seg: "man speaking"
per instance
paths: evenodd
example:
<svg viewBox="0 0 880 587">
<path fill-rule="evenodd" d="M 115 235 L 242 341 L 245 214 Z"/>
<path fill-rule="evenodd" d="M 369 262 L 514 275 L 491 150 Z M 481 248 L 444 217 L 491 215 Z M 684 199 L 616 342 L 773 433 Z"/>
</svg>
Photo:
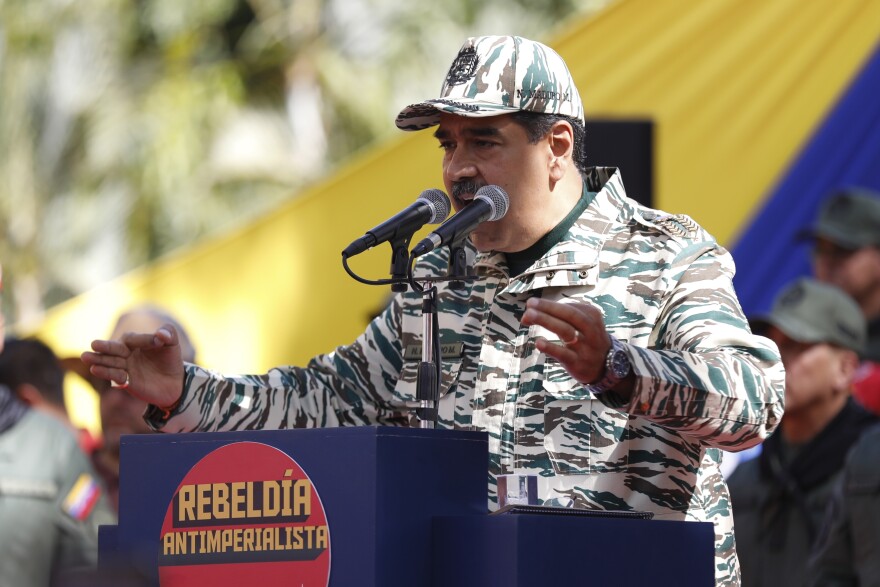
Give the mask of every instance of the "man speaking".
<svg viewBox="0 0 880 587">
<path fill-rule="evenodd" d="M 776 347 L 767 340 L 751 334 L 731 284 L 734 268 L 730 255 L 690 218 L 651 210 L 626 197 L 619 170 L 586 166 L 583 105 L 565 62 L 551 49 L 534 41 L 510 36 L 468 38 L 450 67 L 439 97 L 403 108 L 395 124 L 406 132 L 432 128 L 441 149 L 444 184 L 457 211 L 466 207 L 482 187 L 496 185 L 510 196 L 505 216 L 478 224 L 468 237 L 467 250 L 477 278 L 457 288 L 438 282 L 437 311 L 441 346 L 446 350 L 441 369 L 438 427 L 486 431 L 489 439 L 488 508 L 497 508 L 496 476 L 513 473 L 537 476 L 539 497 L 544 505 L 611 510 L 644 510 L 662 519 L 709 521 L 716 525 L 716 584 L 735 585 L 739 578 L 728 493 L 719 470 L 720 450 L 741 450 L 757 444 L 775 429 L 783 412 L 784 374 Z M 181 361 L 177 335 L 170 325 L 152 333 L 129 333 L 118 342 L 97 340 L 83 357 L 94 375 L 112 380 L 153 404 L 145 416 L 154 427 L 168 432 L 357 425 L 414 425 L 418 365 L 408 350 L 422 347 L 422 297 L 416 292 L 399 293 L 356 341 L 314 358 L 307 367 L 280 367 L 262 375 L 226 376 Z M 450 247 L 440 246 L 416 260 L 415 278 L 445 276 Z"/>
</svg>

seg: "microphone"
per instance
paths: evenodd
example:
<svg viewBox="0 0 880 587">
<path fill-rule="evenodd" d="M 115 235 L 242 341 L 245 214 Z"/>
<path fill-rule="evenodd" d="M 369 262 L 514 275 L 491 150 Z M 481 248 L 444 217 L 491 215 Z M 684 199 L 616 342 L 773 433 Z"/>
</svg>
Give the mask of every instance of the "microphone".
<svg viewBox="0 0 880 587">
<path fill-rule="evenodd" d="M 455 242 L 471 233 L 478 225 L 485 221 L 494 221 L 500 219 L 506 214 L 509 204 L 509 197 L 503 189 L 495 185 L 482 186 L 476 193 L 474 200 L 431 233 L 414 248 L 410 255 L 414 257 L 424 255 L 437 247 Z"/>
<path fill-rule="evenodd" d="M 422 192 L 414 203 L 386 221 L 366 232 L 366 234 L 353 242 L 341 252 L 344 257 L 351 257 L 367 250 L 383 242 L 392 241 L 400 237 L 410 238 L 413 233 L 426 224 L 432 224 L 441 222 L 448 216 L 450 209 L 450 202 L 448 196 L 440 189 L 429 189 Z"/>
</svg>

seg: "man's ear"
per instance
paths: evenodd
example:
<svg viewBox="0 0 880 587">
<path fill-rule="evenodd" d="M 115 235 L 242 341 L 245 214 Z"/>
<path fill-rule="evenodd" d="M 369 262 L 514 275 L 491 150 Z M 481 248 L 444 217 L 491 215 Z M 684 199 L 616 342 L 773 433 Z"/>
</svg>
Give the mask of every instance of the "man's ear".
<svg viewBox="0 0 880 587">
<path fill-rule="evenodd" d="M 880 275 L 880 246 L 871 246 L 870 249 L 872 268 L 875 276 Z"/>
<path fill-rule="evenodd" d="M 860 360 L 858 354 L 853 351 L 844 349 L 840 349 L 840 359 L 836 373 L 839 383 L 839 388 L 848 392 L 851 388 L 852 383 L 860 364 Z"/>
<path fill-rule="evenodd" d="M 41 393 L 35 386 L 25 383 L 18 386 L 14 391 L 21 401 L 32 407 L 41 405 L 45 401 Z"/>
<path fill-rule="evenodd" d="M 550 166 L 552 179 L 555 181 L 561 180 L 572 161 L 574 142 L 574 131 L 570 123 L 566 121 L 561 120 L 554 123 L 548 134 L 548 142 L 551 158 Z"/>
</svg>

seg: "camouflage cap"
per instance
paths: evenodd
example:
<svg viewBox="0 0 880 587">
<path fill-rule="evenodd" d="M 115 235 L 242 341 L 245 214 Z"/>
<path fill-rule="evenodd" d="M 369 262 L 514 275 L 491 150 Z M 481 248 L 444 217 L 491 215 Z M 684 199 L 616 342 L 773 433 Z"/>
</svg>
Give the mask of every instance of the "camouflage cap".
<svg viewBox="0 0 880 587">
<path fill-rule="evenodd" d="M 820 209 L 815 225 L 802 235 L 814 238 L 821 237 L 845 248 L 854 249 L 874 245 L 880 245 L 880 194 L 864 188 L 844 188 L 835 193 L 825 201 Z"/>
<path fill-rule="evenodd" d="M 420 130 L 439 124 L 441 111 L 469 117 L 489 117 L 520 111 L 562 115 L 584 122 L 584 110 L 579 94 L 566 64 L 555 51 L 543 44 L 517 36 L 486 36 L 468 38 L 450 67 L 438 98 L 411 105 L 402 110 L 394 122 L 400 129 L 408 131 Z"/>
<path fill-rule="evenodd" d="M 776 298 L 771 312 L 768 316 L 751 319 L 752 328 L 757 330 L 771 323 L 792 339 L 805 343 L 830 343 L 859 352 L 863 350 L 867 337 L 867 327 L 866 320 L 860 308 L 852 298 L 837 287 L 808 278 L 801 278 L 785 288 Z"/>
</svg>

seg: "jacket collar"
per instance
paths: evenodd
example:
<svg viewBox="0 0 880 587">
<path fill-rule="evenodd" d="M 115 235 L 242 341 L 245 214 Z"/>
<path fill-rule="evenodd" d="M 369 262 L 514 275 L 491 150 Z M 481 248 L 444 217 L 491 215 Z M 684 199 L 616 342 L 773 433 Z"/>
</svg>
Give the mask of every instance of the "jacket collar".
<svg viewBox="0 0 880 587">
<path fill-rule="evenodd" d="M 589 169 L 584 180 L 588 191 L 596 192 L 596 196 L 585 211 L 558 243 L 523 273 L 513 279 L 509 289 L 514 292 L 538 288 L 547 285 L 547 277 L 553 280 L 553 285 L 576 285 L 583 279 L 585 271 L 596 264 L 611 227 L 615 224 L 632 217 L 634 213 L 632 202 L 627 198 L 619 170 L 613 167 L 594 167 Z M 477 253 L 475 265 L 478 271 L 507 273 L 505 254 L 496 252 Z M 560 283 L 560 278 L 566 282 Z"/>
</svg>

